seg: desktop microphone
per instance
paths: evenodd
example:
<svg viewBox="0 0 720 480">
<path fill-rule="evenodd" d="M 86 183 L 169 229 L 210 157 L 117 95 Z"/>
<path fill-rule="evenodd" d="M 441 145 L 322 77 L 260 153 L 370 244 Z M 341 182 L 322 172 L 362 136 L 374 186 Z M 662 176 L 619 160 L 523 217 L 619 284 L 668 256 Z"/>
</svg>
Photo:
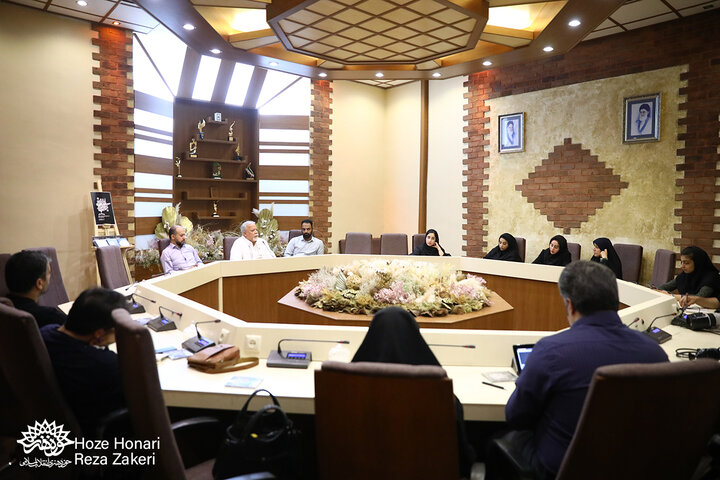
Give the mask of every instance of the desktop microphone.
<svg viewBox="0 0 720 480">
<path fill-rule="evenodd" d="M 158 317 L 154 318 L 147 322 L 147 326 L 153 330 L 159 332 L 173 330 L 177 329 L 176 323 L 163 315 L 162 310 L 165 310 L 180 317 L 182 316 L 182 312 L 177 312 L 168 308 L 159 305 L 158 309 L 159 313 Z"/>
<path fill-rule="evenodd" d="M 215 323 L 220 323 L 221 321 L 219 318 L 214 320 L 195 322 L 193 324 L 196 330 L 197 336 L 196 338 L 191 338 L 182 343 L 182 347 L 187 350 L 193 353 L 196 353 L 205 348 L 215 345 L 215 343 L 209 339 L 202 337 L 200 333 L 198 328 L 198 324 Z"/>
<path fill-rule="evenodd" d="M 452 347 L 463 348 L 474 349 L 477 347 L 474 345 L 466 345 L 446 344 L 428 344 L 428 346 L 433 347 Z"/>
<path fill-rule="evenodd" d="M 651 322 L 649 326 L 643 333 L 645 334 L 654 340 L 659 344 L 665 343 L 671 339 L 672 335 L 659 328 L 653 328 L 653 325 L 658 319 L 676 315 L 674 312 L 670 314 L 662 315 L 654 318 Z"/>
<path fill-rule="evenodd" d="M 347 344 L 351 343 L 346 340 L 330 340 L 308 339 L 286 339 L 281 339 L 278 343 L 277 350 L 270 350 L 266 363 L 268 367 L 307 369 L 312 359 L 312 353 L 308 352 L 294 351 L 283 354 L 281 347 L 281 343 L 285 341 L 314 342 Z"/>
<path fill-rule="evenodd" d="M 136 293 L 134 293 L 127 296 L 126 297 L 128 304 L 127 309 L 130 314 L 134 314 L 145 313 L 146 311 L 143 305 L 139 303 L 135 300 L 135 297 L 139 297 L 147 300 L 152 303 L 158 303 L 154 300 Z"/>
</svg>

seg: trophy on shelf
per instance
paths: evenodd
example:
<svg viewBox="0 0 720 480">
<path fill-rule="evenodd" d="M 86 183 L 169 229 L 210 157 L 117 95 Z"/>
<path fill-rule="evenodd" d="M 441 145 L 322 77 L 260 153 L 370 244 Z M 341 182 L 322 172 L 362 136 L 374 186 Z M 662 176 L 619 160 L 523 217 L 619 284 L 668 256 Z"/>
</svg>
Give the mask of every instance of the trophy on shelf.
<svg viewBox="0 0 720 480">
<path fill-rule="evenodd" d="M 189 157 L 192 158 L 197 158 L 197 141 L 193 138 L 192 137 L 189 143 Z"/>
<path fill-rule="evenodd" d="M 251 167 L 251 166 L 250 162 L 244 169 L 245 179 L 255 179 L 255 174 Z"/>
<path fill-rule="evenodd" d="M 215 112 L 214 115 L 214 121 L 217 122 L 221 122 L 222 120 L 222 116 L 221 112 Z"/>
<path fill-rule="evenodd" d="M 204 138 L 204 132 L 201 130 L 205 127 L 206 123 L 204 119 L 200 120 L 197 125 L 198 129 L 198 138 L 201 140 L 205 139 Z"/>
<path fill-rule="evenodd" d="M 228 141 L 234 141 L 233 132 L 233 127 L 235 123 L 235 121 L 234 121 L 230 124 L 229 128 L 228 137 Z"/>
<path fill-rule="evenodd" d="M 212 173 L 212 178 L 215 179 L 222 179 L 221 165 L 220 162 L 213 162 Z"/>
<path fill-rule="evenodd" d="M 240 144 L 238 143 L 236 148 L 234 151 L 233 160 L 240 161 L 242 161 L 242 157 L 241 153 Z"/>
<path fill-rule="evenodd" d="M 218 201 L 216 200 L 217 201 L 213 201 L 213 212 L 212 217 L 218 218 L 220 216 L 218 212 Z"/>
<path fill-rule="evenodd" d="M 209 187 L 209 194 L 210 198 L 214 198 L 215 196 L 215 187 Z"/>
<path fill-rule="evenodd" d="M 182 176 L 180 172 L 181 158 L 178 156 L 176 156 L 174 161 L 175 165 L 177 168 L 177 173 L 176 177 L 178 178 L 182 178 Z"/>
</svg>

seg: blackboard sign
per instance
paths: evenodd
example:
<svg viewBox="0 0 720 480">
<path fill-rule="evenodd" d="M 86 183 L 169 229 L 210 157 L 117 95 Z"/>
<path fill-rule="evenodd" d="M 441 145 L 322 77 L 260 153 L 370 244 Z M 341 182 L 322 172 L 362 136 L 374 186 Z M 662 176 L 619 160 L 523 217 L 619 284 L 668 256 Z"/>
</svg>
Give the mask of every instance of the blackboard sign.
<svg viewBox="0 0 720 480">
<path fill-rule="evenodd" d="M 109 224 L 115 224 L 115 222 L 110 192 L 90 192 L 93 211 L 96 225 Z"/>
</svg>

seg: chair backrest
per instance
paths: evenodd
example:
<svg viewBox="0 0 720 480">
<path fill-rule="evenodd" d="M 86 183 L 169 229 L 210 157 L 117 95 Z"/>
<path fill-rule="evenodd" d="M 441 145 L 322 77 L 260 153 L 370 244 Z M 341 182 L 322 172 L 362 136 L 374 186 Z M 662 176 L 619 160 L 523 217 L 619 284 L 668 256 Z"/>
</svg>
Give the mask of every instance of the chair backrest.
<svg viewBox="0 0 720 480">
<path fill-rule="evenodd" d="M 623 280 L 638 283 L 641 269 L 643 248 L 641 245 L 631 244 L 615 244 L 614 247 L 622 263 Z"/>
<path fill-rule="evenodd" d="M 345 238 L 345 248 L 343 253 L 350 254 L 371 254 L 372 246 L 372 237 L 370 233 L 348 232 Z"/>
<path fill-rule="evenodd" d="M 143 469 L 143 478 L 174 479 L 182 480 L 186 478 L 183 462 L 172 431 L 160 384 L 152 339 L 148 329 L 132 319 L 126 310 L 116 309 L 112 314 L 115 321 L 117 348 L 125 398 L 136 438 L 142 440 L 152 440 L 159 438 L 161 447 L 158 451 L 155 465 Z"/>
<path fill-rule="evenodd" d="M 523 262 L 525 262 L 526 256 L 526 239 L 522 237 L 515 237 L 516 241 L 517 241 L 518 251 L 519 255 Z"/>
<path fill-rule="evenodd" d="M 381 478 L 407 478 L 458 479 L 458 457 L 454 400 L 451 381 L 441 367 L 358 362 L 354 363 L 324 362 L 321 370 L 315 371 L 315 414 L 317 454 L 320 478 L 326 480 L 341 478 L 347 480 Z"/>
<path fill-rule="evenodd" d="M 418 234 L 413 234 L 412 239 L 412 249 L 414 250 L 425 243 L 425 237 L 426 235 L 422 233 L 416 233 Z"/>
<path fill-rule="evenodd" d="M 61 425 L 72 432 L 70 436 L 80 437 L 82 434 L 76 418 L 65 401 L 58 383 L 46 348 L 34 317 L 28 313 L 0 303 L 0 322 L 3 328 L 3 333 L 0 337 L 0 369 L 7 388 L 17 401 L 17 413 L 20 418 L 12 419 L 27 429 L 27 425 L 34 426 L 36 421 L 41 422 L 45 420 Z"/>
<path fill-rule="evenodd" d="M 676 259 L 677 257 L 675 252 L 665 249 L 659 249 L 656 251 L 651 282 L 652 285 L 659 286 L 669 281 L 673 278 L 675 273 Z"/>
<path fill-rule="evenodd" d="M 69 298 L 64 285 L 55 247 L 39 247 L 37 248 L 30 248 L 26 250 L 39 251 L 47 255 L 51 261 L 51 278 L 50 285 L 47 291 L 39 297 L 37 304 L 44 306 L 55 307 L 61 304 L 69 302 Z"/>
<path fill-rule="evenodd" d="M 290 229 L 288 235 L 288 242 L 294 238 L 302 235 L 302 230 L 298 229 Z"/>
<path fill-rule="evenodd" d="M 385 255 L 408 255 L 408 242 L 407 235 L 402 233 L 389 233 L 381 235 L 381 247 L 380 254 Z"/>
<path fill-rule="evenodd" d="M 126 286 L 131 283 L 123 258 L 122 252 L 120 246 L 108 246 L 96 248 L 96 257 L 102 286 L 109 289 L 114 289 Z"/>
<path fill-rule="evenodd" d="M 0 297 L 5 297 L 9 292 L 5 279 L 5 266 L 8 260 L 11 256 L 11 254 L 7 254 L 3 253 L 4 254 L 0 254 Z"/>
<path fill-rule="evenodd" d="M 691 478 L 717 423 L 720 412 L 720 362 L 704 359 L 695 361 L 649 364 L 630 364 L 606 366 L 597 369 L 588 392 L 576 430 L 558 473 L 557 480 L 618 478 L 620 471 L 622 478 L 665 478 L 672 479 Z"/>
<path fill-rule="evenodd" d="M 568 242 L 567 246 L 571 256 L 571 261 L 576 261 L 580 259 L 581 257 L 581 245 L 578 243 L 572 243 Z"/>
<path fill-rule="evenodd" d="M 170 239 L 168 238 L 158 239 L 158 249 L 160 254 L 162 254 L 163 250 L 170 244 Z"/>
<path fill-rule="evenodd" d="M 232 236 L 227 236 L 223 238 L 223 255 L 225 260 L 229 260 L 232 247 L 233 243 L 240 237 Z"/>
</svg>

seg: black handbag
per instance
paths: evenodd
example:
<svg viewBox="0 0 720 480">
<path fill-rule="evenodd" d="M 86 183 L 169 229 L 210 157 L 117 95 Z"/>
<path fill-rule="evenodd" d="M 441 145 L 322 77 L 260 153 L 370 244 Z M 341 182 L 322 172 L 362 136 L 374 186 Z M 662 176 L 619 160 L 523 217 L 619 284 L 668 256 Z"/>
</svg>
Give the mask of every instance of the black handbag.
<svg viewBox="0 0 720 480">
<path fill-rule="evenodd" d="M 220 480 L 244 474 L 269 471 L 280 479 L 296 479 L 301 477 L 301 453 L 300 432 L 294 428 L 293 423 L 281 409 L 277 400 L 270 392 L 264 389 L 257 389 L 248 399 L 238 414 L 233 424 L 227 428 L 226 435 L 213 468 L 213 476 L 215 480 Z M 273 403 L 264 406 L 255 413 L 247 411 L 251 400 L 260 392 L 267 392 L 271 398 Z"/>
</svg>

